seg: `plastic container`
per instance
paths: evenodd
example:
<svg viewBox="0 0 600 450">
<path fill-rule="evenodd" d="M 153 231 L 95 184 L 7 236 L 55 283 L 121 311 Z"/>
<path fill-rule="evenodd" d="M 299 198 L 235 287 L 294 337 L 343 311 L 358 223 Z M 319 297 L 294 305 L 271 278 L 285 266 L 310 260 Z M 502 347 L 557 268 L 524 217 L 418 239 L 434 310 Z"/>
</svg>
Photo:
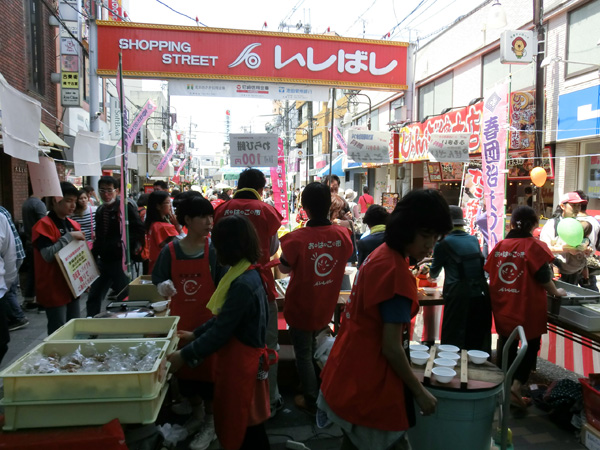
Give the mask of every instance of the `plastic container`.
<svg viewBox="0 0 600 450">
<path fill-rule="evenodd" d="M 429 347 L 427 345 L 419 344 L 411 344 L 409 347 L 410 351 L 416 351 L 427 352 L 429 351 Z"/>
<path fill-rule="evenodd" d="M 166 362 L 166 357 L 170 342 L 166 340 L 155 340 L 155 345 L 160 349 L 160 353 L 151 370 L 135 372 L 100 372 L 78 373 L 38 374 L 21 374 L 17 372 L 28 357 L 37 354 L 52 354 L 65 355 L 73 352 L 82 344 L 93 342 L 99 352 L 106 352 L 113 344 L 124 350 L 140 343 L 147 343 L 149 340 L 104 340 L 95 341 L 44 342 L 20 358 L 0 373 L 0 377 L 4 379 L 4 401 L 8 403 L 21 402 L 61 401 L 66 400 L 133 398 L 152 398 L 158 395 L 167 373 Z"/>
<path fill-rule="evenodd" d="M 468 354 L 469 361 L 475 364 L 482 364 L 486 362 L 490 355 L 486 352 L 477 350 L 470 350 L 466 353 Z"/>
<path fill-rule="evenodd" d="M 440 358 L 435 358 L 434 361 L 435 366 L 442 367 L 452 368 L 457 365 L 457 360 L 452 359 Z"/>
<path fill-rule="evenodd" d="M 426 363 L 429 358 L 429 353 L 420 351 L 411 351 L 410 354 L 411 362 L 416 365 L 422 365 Z"/>
<path fill-rule="evenodd" d="M 127 318 L 104 318 L 98 319 L 90 318 L 72 319 L 49 336 L 45 338 L 43 342 L 56 341 L 65 341 L 93 339 L 98 340 L 113 339 L 167 339 L 171 341 L 169 352 L 174 350 L 179 340 L 176 333 L 179 320 L 179 316 L 171 316 L 167 317 Z"/>
<path fill-rule="evenodd" d="M 582 386 L 583 394 L 583 401 L 586 418 L 588 423 L 596 429 L 600 431 L 600 392 L 590 385 L 588 378 L 580 378 L 579 380 Z"/>
<path fill-rule="evenodd" d="M 408 436 L 413 450 L 429 450 L 433 449 L 456 450 L 490 450 L 490 444 L 493 433 L 492 425 L 496 408 L 496 395 L 502 388 L 502 383 L 493 388 L 481 391 L 462 391 L 431 387 L 426 387 L 437 399 L 436 412 L 429 416 L 416 415 L 416 426 L 408 429 Z M 415 403 L 416 412 L 420 407 Z"/>
<path fill-rule="evenodd" d="M 547 309 L 549 313 L 557 315 L 560 313 L 561 307 L 566 305 L 573 306 L 590 303 L 596 303 L 600 302 L 600 293 L 584 288 L 563 282 L 557 280 L 555 284 L 557 288 L 563 288 L 567 293 L 567 295 L 562 297 L 556 297 L 551 295 L 547 295 Z"/>
<path fill-rule="evenodd" d="M 441 352 L 449 352 L 456 353 L 460 351 L 460 349 L 456 346 L 447 344 L 443 344 L 438 346 L 438 351 Z"/>
<path fill-rule="evenodd" d="M 433 375 L 434 375 L 437 382 L 444 384 L 449 383 L 453 378 L 456 374 L 455 370 L 451 368 L 441 366 L 443 367 L 434 367 L 432 370 Z"/>
<path fill-rule="evenodd" d="M 441 352 L 437 354 L 438 358 L 449 359 L 458 361 L 459 359 L 460 361 L 460 356 L 458 353 L 450 352 Z"/>
<path fill-rule="evenodd" d="M 0 402 L 4 409 L 4 425 L 3 430 L 13 430 L 27 428 L 58 427 L 92 425 L 102 425 L 116 418 L 122 423 L 143 424 L 155 423 L 169 386 L 163 383 L 163 387 L 157 394 L 150 398 L 128 399 L 117 399 L 73 400 L 34 402 L 10 403 L 5 399 Z"/>
</svg>

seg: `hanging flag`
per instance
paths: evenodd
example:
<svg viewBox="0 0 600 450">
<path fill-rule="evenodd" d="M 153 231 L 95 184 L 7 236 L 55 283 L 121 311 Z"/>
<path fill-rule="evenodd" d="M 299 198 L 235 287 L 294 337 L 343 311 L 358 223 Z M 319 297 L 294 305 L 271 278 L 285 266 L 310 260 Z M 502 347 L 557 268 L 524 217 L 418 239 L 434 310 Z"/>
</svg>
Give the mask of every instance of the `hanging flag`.
<svg viewBox="0 0 600 450">
<path fill-rule="evenodd" d="M 271 175 L 271 180 L 273 192 L 273 199 L 276 211 L 279 211 L 283 218 L 282 223 L 284 225 L 288 223 L 288 199 L 286 179 L 285 162 L 283 146 L 283 142 L 281 138 L 278 139 L 278 163 L 277 167 L 270 167 Z"/>
</svg>

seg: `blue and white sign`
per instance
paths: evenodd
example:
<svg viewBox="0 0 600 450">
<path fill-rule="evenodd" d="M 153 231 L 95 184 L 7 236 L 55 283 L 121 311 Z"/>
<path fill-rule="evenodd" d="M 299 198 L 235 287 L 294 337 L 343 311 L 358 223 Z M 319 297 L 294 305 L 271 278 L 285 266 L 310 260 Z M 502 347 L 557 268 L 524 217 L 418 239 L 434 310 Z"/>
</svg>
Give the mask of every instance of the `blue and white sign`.
<svg viewBox="0 0 600 450">
<path fill-rule="evenodd" d="M 600 85 L 595 86 L 559 96 L 558 121 L 557 141 L 600 135 Z"/>
</svg>

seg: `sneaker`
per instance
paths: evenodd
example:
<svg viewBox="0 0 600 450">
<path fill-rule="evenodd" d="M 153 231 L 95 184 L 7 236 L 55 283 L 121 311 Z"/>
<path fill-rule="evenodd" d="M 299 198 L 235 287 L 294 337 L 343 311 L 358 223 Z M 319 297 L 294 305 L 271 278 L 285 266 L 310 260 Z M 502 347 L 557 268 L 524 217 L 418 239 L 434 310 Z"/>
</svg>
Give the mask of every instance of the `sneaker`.
<svg viewBox="0 0 600 450">
<path fill-rule="evenodd" d="M 280 411 L 284 406 L 284 402 L 282 397 L 279 397 L 277 401 L 273 404 L 271 405 L 270 410 L 270 417 L 268 418 L 273 418 L 279 410 Z"/>
<path fill-rule="evenodd" d="M 16 322 L 12 324 L 9 324 L 8 327 L 9 331 L 13 331 L 26 327 L 29 323 L 30 322 L 26 319 L 22 319 L 22 320 Z"/>
<path fill-rule="evenodd" d="M 318 428 L 322 429 L 330 427 L 333 423 L 329 418 L 326 412 L 318 408 L 317 407 L 316 418 L 316 424 Z"/>
<path fill-rule="evenodd" d="M 199 419 L 199 418 L 192 414 L 186 421 L 183 425 L 183 426 L 187 431 L 190 436 L 198 432 L 199 432 L 202 427 L 203 421 Z"/>
<path fill-rule="evenodd" d="M 33 301 L 24 301 L 22 305 L 23 310 L 28 311 L 32 311 L 38 309 L 38 304 Z"/>
<path fill-rule="evenodd" d="M 188 399 L 183 399 L 183 400 L 179 402 L 174 404 L 171 406 L 171 410 L 174 414 L 181 415 L 189 415 L 193 413 L 192 407 Z"/>
<path fill-rule="evenodd" d="M 194 437 L 189 446 L 190 450 L 206 450 L 217 438 L 214 426 L 214 420 L 212 414 L 211 416 L 207 416 L 206 420 L 203 422 L 202 427 L 198 434 Z"/>
</svg>

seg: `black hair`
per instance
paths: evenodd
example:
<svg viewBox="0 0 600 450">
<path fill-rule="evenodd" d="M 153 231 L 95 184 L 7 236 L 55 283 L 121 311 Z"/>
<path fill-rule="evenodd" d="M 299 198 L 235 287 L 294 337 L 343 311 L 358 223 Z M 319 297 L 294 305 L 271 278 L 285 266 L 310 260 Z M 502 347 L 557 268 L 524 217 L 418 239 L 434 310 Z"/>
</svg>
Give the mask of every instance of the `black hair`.
<svg viewBox="0 0 600 450">
<path fill-rule="evenodd" d="M 119 189 L 120 187 L 120 180 L 114 177 L 110 176 L 101 176 L 98 182 L 98 188 L 100 189 L 101 184 L 110 185 L 115 189 Z"/>
<path fill-rule="evenodd" d="M 89 185 L 87 185 L 83 187 L 83 188 L 89 196 L 91 193 L 95 191 L 93 187 Z"/>
<path fill-rule="evenodd" d="M 439 191 L 431 189 L 412 190 L 398 202 L 387 223 L 385 234 L 385 241 L 390 248 L 403 253 L 406 246 L 414 241 L 419 231 L 431 232 L 440 235 L 446 235 L 453 227 L 448 204 Z"/>
<path fill-rule="evenodd" d="M 74 213 L 78 215 L 79 215 L 79 213 L 83 211 L 80 207 L 79 202 L 78 202 L 80 197 L 85 194 L 89 198 L 87 190 L 84 188 L 78 190 L 77 199 L 77 200 Z"/>
<path fill-rule="evenodd" d="M 185 226 L 185 217 L 187 216 L 191 218 L 213 215 L 214 213 L 214 209 L 211 203 L 198 192 L 194 191 L 188 191 L 178 195 L 174 200 L 174 206 L 176 209 L 176 216 L 178 223 Z"/>
<path fill-rule="evenodd" d="M 337 175 L 333 174 L 331 176 L 329 175 L 325 176 L 322 181 L 322 185 L 323 184 L 330 186 L 331 182 L 330 180 L 337 181 L 338 185 L 340 184 L 340 179 Z"/>
<path fill-rule="evenodd" d="M 363 190 L 362 188 L 364 194 L 368 194 L 369 193 L 369 189 L 368 186 L 363 186 Z"/>
<path fill-rule="evenodd" d="M 160 213 L 157 207 L 167 199 L 169 199 L 169 193 L 166 191 L 153 191 L 149 196 L 146 215 L 144 224 L 147 231 L 150 231 L 151 225 L 155 222 L 164 222 L 164 217 Z"/>
<path fill-rule="evenodd" d="M 387 209 L 380 205 L 372 204 L 367 210 L 363 218 L 363 223 L 372 228 L 373 226 L 387 224 L 390 214 Z"/>
<path fill-rule="evenodd" d="M 168 190 L 168 184 L 163 180 L 158 180 L 153 183 L 153 187 L 159 186 L 162 189 L 166 191 Z"/>
<path fill-rule="evenodd" d="M 263 172 L 257 169 L 249 168 L 240 173 L 238 184 L 238 189 L 246 188 L 250 188 L 258 191 L 264 188 L 266 184 L 266 178 Z"/>
<path fill-rule="evenodd" d="M 584 191 L 580 190 L 579 190 L 574 191 L 578 194 L 581 199 L 585 201 L 585 203 L 581 203 L 580 206 L 580 211 L 582 212 L 586 212 L 589 200 L 589 198 L 587 194 Z"/>
<path fill-rule="evenodd" d="M 70 182 L 62 181 L 60 184 L 61 190 L 63 197 L 72 196 L 78 198 L 79 194 L 79 190 L 71 183 Z"/>
<path fill-rule="evenodd" d="M 181 194 L 181 191 L 180 190 L 175 188 L 171 192 L 171 197 L 175 198 L 176 197 Z"/>
<path fill-rule="evenodd" d="M 149 194 L 145 193 L 142 193 L 138 198 L 137 203 L 138 207 L 146 207 L 148 204 L 149 198 Z"/>
<path fill-rule="evenodd" d="M 584 237 L 589 237 L 593 229 L 593 227 L 590 222 L 583 220 L 584 221 L 580 221 L 580 222 L 582 225 L 584 233 Z"/>
<path fill-rule="evenodd" d="M 261 256 L 260 243 L 256 230 L 248 218 L 242 215 L 231 215 L 223 218 L 217 222 L 212 231 L 211 238 L 217 253 L 217 258 L 222 265 L 226 265 L 233 266 L 244 258 L 253 263 L 257 262 Z"/>
<path fill-rule="evenodd" d="M 528 206 L 518 206 L 513 210 L 510 223 L 512 228 L 523 232 L 530 233 L 538 226 L 539 220 L 537 215 L 534 209 Z"/>
<path fill-rule="evenodd" d="M 313 182 L 308 184 L 302 193 L 301 202 L 304 209 L 308 211 L 312 219 L 326 219 L 331 205 L 331 195 L 329 187 L 324 184 L 317 182 Z"/>
<path fill-rule="evenodd" d="M 532 190 L 531 186 L 526 186 L 524 189 L 524 193 L 527 194 L 532 194 Z"/>
</svg>

